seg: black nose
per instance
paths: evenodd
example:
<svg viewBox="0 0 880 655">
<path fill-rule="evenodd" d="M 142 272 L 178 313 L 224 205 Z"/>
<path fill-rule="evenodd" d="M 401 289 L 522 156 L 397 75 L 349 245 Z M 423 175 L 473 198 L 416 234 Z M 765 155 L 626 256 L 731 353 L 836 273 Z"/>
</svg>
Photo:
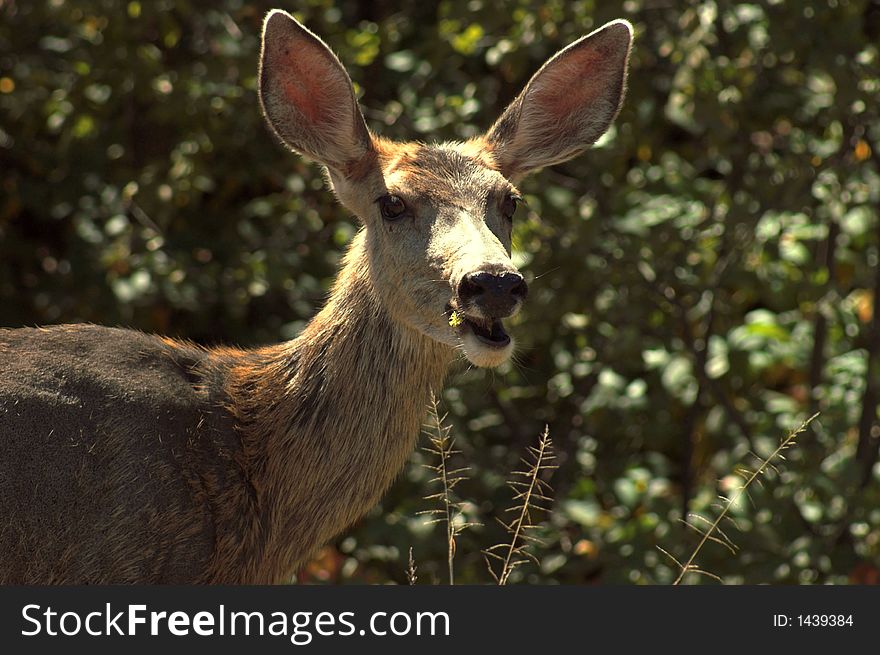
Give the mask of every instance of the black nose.
<svg viewBox="0 0 880 655">
<path fill-rule="evenodd" d="M 481 270 L 464 275 L 458 286 L 458 296 L 462 306 L 473 302 L 486 316 L 494 318 L 503 318 L 510 315 L 519 301 L 523 301 L 527 294 L 528 286 L 520 273 L 508 270 L 499 271 Z"/>
</svg>

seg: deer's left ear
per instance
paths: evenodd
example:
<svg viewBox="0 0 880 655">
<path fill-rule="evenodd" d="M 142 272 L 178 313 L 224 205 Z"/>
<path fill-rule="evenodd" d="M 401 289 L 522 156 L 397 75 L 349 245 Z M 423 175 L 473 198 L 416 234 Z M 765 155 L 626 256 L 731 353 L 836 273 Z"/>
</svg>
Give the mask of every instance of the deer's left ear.
<svg viewBox="0 0 880 655">
<path fill-rule="evenodd" d="M 565 161 L 574 157 L 591 145 L 606 131 L 616 116 L 623 101 L 632 37 L 632 27 L 628 21 L 618 20 L 609 23 L 566 47 L 545 63 L 487 133 L 486 138 L 501 172 L 509 178 L 519 178 L 533 170 Z"/>
</svg>

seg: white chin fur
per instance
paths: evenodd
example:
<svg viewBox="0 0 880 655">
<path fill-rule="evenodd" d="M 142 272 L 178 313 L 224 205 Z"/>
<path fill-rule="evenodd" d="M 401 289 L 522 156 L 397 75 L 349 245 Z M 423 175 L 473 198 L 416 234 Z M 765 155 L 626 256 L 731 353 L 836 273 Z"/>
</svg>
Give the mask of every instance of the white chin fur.
<svg viewBox="0 0 880 655">
<path fill-rule="evenodd" d="M 514 342 L 512 338 L 509 344 L 502 348 L 495 348 L 487 346 L 478 340 L 476 336 L 469 332 L 461 336 L 464 354 L 471 363 L 477 367 L 492 368 L 499 366 L 508 360 L 512 355 L 514 348 Z"/>
</svg>

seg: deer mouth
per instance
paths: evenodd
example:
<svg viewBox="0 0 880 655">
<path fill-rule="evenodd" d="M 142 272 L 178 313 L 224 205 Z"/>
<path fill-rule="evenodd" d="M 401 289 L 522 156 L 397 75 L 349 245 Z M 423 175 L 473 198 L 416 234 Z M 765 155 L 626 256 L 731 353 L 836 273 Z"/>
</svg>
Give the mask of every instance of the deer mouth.
<svg viewBox="0 0 880 655">
<path fill-rule="evenodd" d="M 507 348 L 511 342 L 511 338 L 506 331 L 501 319 L 483 318 L 468 315 L 458 310 L 454 310 L 451 306 L 447 306 L 447 314 L 450 324 L 461 338 L 468 333 L 472 334 L 480 343 L 490 348 L 501 349 Z"/>
<path fill-rule="evenodd" d="M 480 342 L 487 346 L 495 348 L 506 348 L 510 343 L 511 339 L 505 330 L 502 321 L 498 319 L 484 322 L 465 318 L 464 323 L 471 331 Z"/>
</svg>

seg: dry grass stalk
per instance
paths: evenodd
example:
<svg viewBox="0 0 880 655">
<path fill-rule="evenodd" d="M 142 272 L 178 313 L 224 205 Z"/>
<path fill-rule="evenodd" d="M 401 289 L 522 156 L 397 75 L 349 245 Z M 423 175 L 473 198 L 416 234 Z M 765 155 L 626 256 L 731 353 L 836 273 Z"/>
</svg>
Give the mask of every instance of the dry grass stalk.
<svg viewBox="0 0 880 655">
<path fill-rule="evenodd" d="M 465 529 L 476 524 L 465 521 L 461 503 L 454 500 L 453 490 L 459 483 L 467 478 L 468 467 L 450 468 L 450 458 L 461 452 L 454 449 L 454 439 L 451 435 L 451 427 L 445 424 L 446 415 L 440 416 L 436 397 L 432 397 L 426 431 L 429 437 L 429 445 L 424 449 L 437 458 L 437 465 L 425 464 L 435 475 L 428 483 L 440 485 L 440 492 L 425 496 L 425 500 L 439 503 L 439 507 L 418 513 L 434 516 L 430 523 L 443 523 L 446 529 L 448 574 L 450 585 L 454 584 L 454 560 L 456 549 L 456 537 Z"/>
<path fill-rule="evenodd" d="M 693 563 L 707 542 L 711 541 L 725 547 L 734 555 L 738 549 L 729 537 L 721 530 L 720 525 L 723 520 L 727 519 L 735 523 L 728 513 L 744 494 L 748 495 L 748 488 L 755 482 L 761 483 L 759 479 L 769 469 L 776 470 L 773 461 L 785 459 L 783 452 L 795 444 L 796 437 L 803 432 L 818 415 L 817 413 L 804 421 L 796 428 L 790 431 L 771 454 L 763 459 L 752 453 L 759 462 L 756 468 L 738 467 L 734 473 L 744 479 L 743 484 L 735 489 L 731 497 L 719 496 L 722 502 L 718 516 L 712 521 L 696 513 L 690 513 L 684 522 L 686 526 L 700 534 L 701 539 L 685 563 L 681 563 L 667 551 L 658 545 L 658 549 L 674 562 L 679 569 L 679 573 L 672 585 L 680 585 L 687 573 L 693 573 L 706 576 L 722 582 L 718 576 L 698 567 Z"/>
<path fill-rule="evenodd" d="M 498 585 L 505 585 L 515 568 L 529 561 L 537 564 L 539 560 L 529 551 L 529 545 L 542 542 L 531 533 L 538 527 L 531 516 L 534 511 L 548 511 L 547 503 L 553 502 L 549 495 L 552 490 L 549 484 L 541 478 L 543 472 L 557 468 L 551 462 L 556 458 L 552 451 L 552 443 L 549 433 L 549 429 L 546 425 L 537 446 L 529 448 L 530 460 L 525 459 L 521 460 L 526 468 L 512 473 L 513 477 L 508 484 L 514 492 L 514 500 L 516 504 L 506 510 L 514 513 L 515 517 L 509 522 L 499 521 L 510 536 L 509 543 L 497 544 L 483 551 L 488 569 L 493 578 Z M 500 567 L 499 572 L 494 569 L 493 564 Z"/>
<path fill-rule="evenodd" d="M 410 586 L 415 585 L 417 581 L 417 568 L 414 561 L 413 554 L 413 550 L 411 546 L 409 549 L 407 573 L 407 579 Z"/>
</svg>

